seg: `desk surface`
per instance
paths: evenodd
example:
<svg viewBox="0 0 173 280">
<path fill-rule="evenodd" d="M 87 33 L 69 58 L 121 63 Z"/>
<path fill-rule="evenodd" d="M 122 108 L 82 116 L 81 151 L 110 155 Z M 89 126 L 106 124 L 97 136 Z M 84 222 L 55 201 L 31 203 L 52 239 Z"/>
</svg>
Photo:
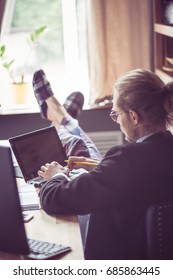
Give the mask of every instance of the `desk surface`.
<svg viewBox="0 0 173 280">
<path fill-rule="evenodd" d="M 71 247 L 72 251 L 59 256 L 55 259 L 72 260 L 80 260 L 84 259 L 79 224 L 76 216 L 57 216 L 55 217 L 47 215 L 43 210 L 38 210 L 34 211 L 30 211 L 35 217 L 29 222 L 25 224 L 27 236 L 29 238 L 52 242 L 59 244 L 67 245 Z M 26 259 L 25 257 L 19 255 L 0 252 L 0 260 Z M 19 240 L 15 242 L 20 242 Z"/>
<path fill-rule="evenodd" d="M 52 216 L 48 215 L 42 210 L 36 210 L 32 211 L 28 211 L 34 215 L 33 219 L 27 223 L 25 223 L 25 227 L 28 238 L 46 241 L 69 246 L 71 247 L 72 251 L 59 256 L 55 259 L 72 260 L 80 260 L 84 259 L 80 229 L 78 221 L 77 216 L 68 215 L 64 215 Z M 25 257 L 20 255 L 11 254 L 0 252 L 0 260 L 26 259 Z M 18 239 L 16 242 L 20 242 Z"/>
</svg>

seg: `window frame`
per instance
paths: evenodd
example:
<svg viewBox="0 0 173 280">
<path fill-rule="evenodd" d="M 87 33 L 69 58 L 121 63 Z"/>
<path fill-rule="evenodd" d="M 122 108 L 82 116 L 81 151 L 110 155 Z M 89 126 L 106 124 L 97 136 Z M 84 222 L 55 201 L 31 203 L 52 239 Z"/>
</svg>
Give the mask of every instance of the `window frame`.
<svg viewBox="0 0 173 280">
<path fill-rule="evenodd" d="M 61 0 L 62 6 L 63 33 L 64 55 L 65 70 L 66 70 L 65 74 L 64 81 L 68 81 L 62 87 L 62 97 L 60 91 L 55 88 L 55 96 L 57 95 L 61 103 L 69 93 L 73 91 L 83 91 L 85 98 L 85 104 L 87 104 L 89 99 L 89 83 L 88 70 L 87 51 L 85 48 L 84 53 L 85 59 L 81 64 L 79 55 L 80 57 L 79 43 L 77 23 L 77 11 L 76 7 L 77 3 L 76 0 Z M 12 21 L 16 0 L 7 0 L 6 2 L 2 24 L 1 32 L 1 36 L 3 39 L 4 34 L 9 31 Z M 37 104 L 33 98 L 31 103 L 31 99 L 28 105 L 33 108 L 34 113 L 37 106 Z M 74 76 L 74 64 L 77 70 Z M 76 86 L 79 81 L 80 87 Z M 83 78 L 82 80 L 81 75 L 83 71 Z M 86 41 L 84 43 L 86 46 Z M 3 110 L 3 108 L 0 109 Z"/>
</svg>

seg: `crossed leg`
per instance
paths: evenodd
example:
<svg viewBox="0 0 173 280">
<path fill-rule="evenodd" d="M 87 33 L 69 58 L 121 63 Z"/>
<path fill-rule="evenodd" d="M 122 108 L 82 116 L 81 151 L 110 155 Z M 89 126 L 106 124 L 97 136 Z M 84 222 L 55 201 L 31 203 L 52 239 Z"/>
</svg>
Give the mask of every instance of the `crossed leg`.
<svg viewBox="0 0 173 280">
<path fill-rule="evenodd" d="M 63 145 L 66 151 L 67 156 L 83 156 L 99 160 L 102 158 L 97 148 L 93 142 L 89 137 L 82 129 L 79 124 L 77 119 L 81 112 L 83 107 L 84 99 L 83 94 L 79 92 L 74 92 L 69 95 L 62 106 L 55 97 L 50 85 L 47 79 L 43 70 L 39 70 L 34 74 L 33 81 L 33 87 L 35 96 L 40 107 L 41 115 L 44 118 L 48 118 L 56 128 Z"/>
</svg>

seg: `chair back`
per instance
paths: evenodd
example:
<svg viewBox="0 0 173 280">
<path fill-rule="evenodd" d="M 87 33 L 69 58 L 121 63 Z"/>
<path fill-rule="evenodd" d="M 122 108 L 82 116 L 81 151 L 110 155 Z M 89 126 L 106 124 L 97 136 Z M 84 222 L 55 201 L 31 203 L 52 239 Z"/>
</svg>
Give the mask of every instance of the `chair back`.
<svg viewBox="0 0 173 280">
<path fill-rule="evenodd" d="M 165 201 L 167 202 L 162 202 L 152 206 L 148 208 L 146 216 L 147 241 L 147 245 L 148 259 L 159 259 L 163 260 L 165 259 L 169 259 L 173 260 L 173 201 Z"/>
</svg>

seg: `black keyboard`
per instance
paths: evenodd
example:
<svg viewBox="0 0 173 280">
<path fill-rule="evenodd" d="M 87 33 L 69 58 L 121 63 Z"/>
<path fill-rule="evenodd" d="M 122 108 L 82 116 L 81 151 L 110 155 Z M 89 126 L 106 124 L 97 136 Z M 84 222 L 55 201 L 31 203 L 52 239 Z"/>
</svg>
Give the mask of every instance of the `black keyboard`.
<svg viewBox="0 0 173 280">
<path fill-rule="evenodd" d="M 30 253 L 28 256 L 29 258 L 38 259 L 46 259 L 51 258 L 63 253 L 71 251 L 71 248 L 67 246 L 59 245 L 53 243 L 42 241 L 35 240 L 31 239 L 28 239 L 28 242 Z"/>
</svg>

